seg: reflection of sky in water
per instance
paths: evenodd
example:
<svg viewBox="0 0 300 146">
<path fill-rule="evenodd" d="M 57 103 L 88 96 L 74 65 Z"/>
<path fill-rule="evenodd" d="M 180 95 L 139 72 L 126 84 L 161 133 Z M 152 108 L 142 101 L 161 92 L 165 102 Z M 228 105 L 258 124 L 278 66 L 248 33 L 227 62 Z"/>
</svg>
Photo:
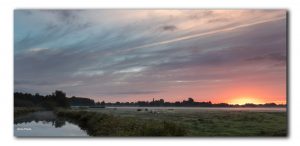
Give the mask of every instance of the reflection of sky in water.
<svg viewBox="0 0 300 146">
<path fill-rule="evenodd" d="M 23 123 L 17 124 L 14 125 L 14 135 L 17 136 L 88 136 L 86 132 L 82 130 L 78 126 L 68 122 L 65 122 L 61 127 L 57 128 L 56 129 L 52 122 L 39 121 L 37 122 L 32 121 L 32 122 Z M 21 129 L 19 130 L 16 129 Z M 30 130 L 27 129 L 32 129 Z"/>
</svg>

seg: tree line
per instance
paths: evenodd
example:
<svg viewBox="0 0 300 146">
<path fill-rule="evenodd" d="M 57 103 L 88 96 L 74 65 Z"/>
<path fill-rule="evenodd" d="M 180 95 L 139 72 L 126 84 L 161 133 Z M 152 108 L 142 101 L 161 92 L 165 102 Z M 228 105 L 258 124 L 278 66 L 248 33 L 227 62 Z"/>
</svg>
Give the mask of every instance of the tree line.
<svg viewBox="0 0 300 146">
<path fill-rule="evenodd" d="M 19 92 L 15 92 L 14 95 L 14 106 L 17 107 L 42 107 L 51 109 L 57 107 L 68 108 L 71 106 L 90 106 L 95 105 L 95 104 L 94 100 L 88 98 L 78 97 L 72 96 L 74 97 L 66 97 L 66 95 L 63 91 L 57 90 L 50 95 L 46 95 L 44 96 L 37 93 L 35 94 L 25 93 Z"/>
<path fill-rule="evenodd" d="M 271 103 L 259 104 L 247 103 L 243 105 L 234 105 L 226 103 L 213 103 L 209 101 L 207 102 L 197 102 L 191 97 L 186 100 L 173 102 L 167 102 L 162 99 L 156 100 L 148 101 L 126 102 L 116 102 L 112 103 L 110 102 L 106 103 L 105 101 L 100 102 L 96 102 L 92 99 L 81 97 L 77 97 L 73 96 L 68 98 L 63 91 L 57 90 L 50 95 L 46 95 L 44 96 L 37 93 L 35 94 L 16 92 L 14 94 L 14 107 L 42 107 L 51 109 L 57 107 L 68 108 L 72 106 L 90 106 L 94 107 L 101 106 L 101 107 L 108 106 L 139 106 L 143 107 L 150 106 L 167 106 L 172 107 L 170 106 L 179 107 L 284 107 L 287 105 Z"/>
<path fill-rule="evenodd" d="M 155 106 L 176 107 L 284 107 L 287 105 L 273 103 L 257 104 L 251 103 L 247 103 L 243 105 L 234 104 L 222 103 L 212 103 L 211 101 L 205 102 L 198 102 L 194 101 L 194 99 L 190 97 L 186 100 L 173 102 L 165 102 L 164 99 L 154 100 L 154 99 L 151 101 L 146 101 L 128 102 L 121 102 L 109 103 L 105 103 L 103 100 L 100 104 L 100 105 L 113 106 L 138 106 L 145 107 L 150 106 L 148 107 Z M 100 103 L 95 103 L 98 104 Z"/>
</svg>

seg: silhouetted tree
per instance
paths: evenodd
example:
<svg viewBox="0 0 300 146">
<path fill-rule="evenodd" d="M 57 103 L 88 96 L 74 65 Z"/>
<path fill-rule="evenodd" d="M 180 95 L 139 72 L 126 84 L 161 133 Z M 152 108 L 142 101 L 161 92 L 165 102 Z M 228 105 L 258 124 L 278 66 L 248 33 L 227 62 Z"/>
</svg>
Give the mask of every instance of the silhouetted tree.
<svg viewBox="0 0 300 146">
<path fill-rule="evenodd" d="M 95 101 L 91 99 L 87 98 L 79 97 L 72 96 L 74 97 L 68 98 L 68 100 L 70 105 L 73 106 L 91 106 L 95 105 Z M 100 103 L 98 102 L 97 104 L 99 105 Z"/>
<path fill-rule="evenodd" d="M 53 97 L 54 101 L 58 107 L 63 107 L 67 108 L 71 106 L 70 105 L 67 98 L 66 99 L 66 94 L 62 91 L 57 90 L 52 94 L 52 99 Z"/>
<path fill-rule="evenodd" d="M 188 98 L 188 102 L 191 103 L 195 102 L 194 101 L 194 99 L 192 98 Z"/>
</svg>

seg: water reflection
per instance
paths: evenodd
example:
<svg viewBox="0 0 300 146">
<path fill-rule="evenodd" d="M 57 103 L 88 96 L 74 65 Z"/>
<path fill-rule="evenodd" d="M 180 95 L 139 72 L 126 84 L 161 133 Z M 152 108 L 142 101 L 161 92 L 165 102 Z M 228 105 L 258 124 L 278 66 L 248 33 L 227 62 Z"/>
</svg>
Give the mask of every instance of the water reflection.
<svg viewBox="0 0 300 146">
<path fill-rule="evenodd" d="M 22 116 L 16 117 L 14 120 L 14 135 L 19 137 L 36 136 L 88 136 L 87 133 L 78 126 L 70 122 L 60 118 L 56 117 L 52 112 L 48 111 L 45 111 L 41 112 L 36 112 Z"/>
</svg>

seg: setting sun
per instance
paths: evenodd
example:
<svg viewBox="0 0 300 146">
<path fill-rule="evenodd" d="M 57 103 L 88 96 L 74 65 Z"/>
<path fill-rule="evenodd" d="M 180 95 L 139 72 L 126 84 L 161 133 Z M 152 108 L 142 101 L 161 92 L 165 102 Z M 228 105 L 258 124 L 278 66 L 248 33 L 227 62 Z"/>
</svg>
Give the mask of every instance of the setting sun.
<svg viewBox="0 0 300 146">
<path fill-rule="evenodd" d="M 248 103 L 261 104 L 263 103 L 260 99 L 251 97 L 236 97 L 238 98 L 234 98 L 228 103 L 233 104 L 237 104 L 242 105 Z"/>
</svg>

